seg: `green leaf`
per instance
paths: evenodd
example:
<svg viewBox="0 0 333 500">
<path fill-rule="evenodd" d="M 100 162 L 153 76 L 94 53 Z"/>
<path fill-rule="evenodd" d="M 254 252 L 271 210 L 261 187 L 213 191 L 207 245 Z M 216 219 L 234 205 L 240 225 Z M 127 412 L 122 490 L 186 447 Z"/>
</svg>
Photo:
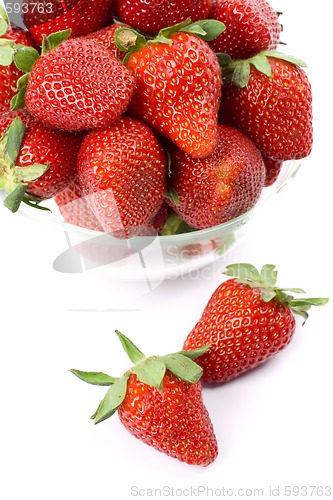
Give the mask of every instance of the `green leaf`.
<svg viewBox="0 0 333 500">
<path fill-rule="evenodd" d="M 260 293 L 261 300 L 262 300 L 265 302 L 270 302 L 275 296 L 276 298 L 276 291 L 272 289 L 266 288 L 261 288 Z"/>
<path fill-rule="evenodd" d="M 137 365 L 132 369 L 132 373 L 136 374 L 139 380 L 144 383 L 153 387 L 157 387 L 160 391 L 162 388 L 162 382 L 165 374 L 166 368 L 164 363 L 158 359 L 154 358 L 149 358 L 145 361 Z"/>
<path fill-rule="evenodd" d="M 9 23 L 9 18 L 5 8 L 1 5 L 0 6 L 0 18 L 1 18 L 7 22 L 8 25 Z"/>
<path fill-rule="evenodd" d="M 256 67 L 256 69 L 270 78 L 272 77 L 272 70 L 269 62 L 266 56 L 261 53 L 257 55 L 251 59 L 251 63 Z"/>
<path fill-rule="evenodd" d="M 262 267 L 260 274 L 262 279 L 270 285 L 275 286 L 276 284 L 278 272 L 276 270 L 276 265 L 267 264 Z"/>
<path fill-rule="evenodd" d="M 198 36 L 206 42 L 211 41 L 218 37 L 227 27 L 221 22 L 217 20 L 211 19 L 206 19 L 204 20 L 196 21 L 195 23 L 191 24 L 186 27 L 180 29 L 179 31 L 190 33 Z"/>
<path fill-rule="evenodd" d="M 27 87 L 27 86 L 29 79 L 29 73 L 22 75 L 17 81 L 17 89 L 20 90 Z"/>
<path fill-rule="evenodd" d="M 251 67 L 250 68 L 250 63 L 246 60 L 236 64 L 232 77 L 232 83 L 239 88 L 243 88 L 247 86 L 249 80 Z"/>
<path fill-rule="evenodd" d="M 15 182 L 28 182 L 36 180 L 40 177 L 50 168 L 49 164 L 44 165 L 40 164 L 35 164 L 25 167 L 21 167 L 15 166 L 12 170 L 13 174 L 13 178 Z"/>
<path fill-rule="evenodd" d="M 234 62 L 230 56 L 228 54 L 224 53 L 216 53 L 216 56 L 222 69 L 226 69 L 230 67 L 230 66 L 234 64 Z"/>
<path fill-rule="evenodd" d="M 13 121 L 8 127 L 5 131 L 0 140 L 0 160 L 2 160 L 2 163 L 6 164 L 7 168 L 10 169 L 15 166 L 18 157 L 25 132 L 25 126 L 20 118 L 16 117 Z"/>
<path fill-rule="evenodd" d="M 32 69 L 33 66 L 40 56 L 37 50 L 31 47 L 26 46 L 22 45 L 16 45 L 14 53 L 14 62 L 18 69 L 25 73 L 29 73 Z"/>
<path fill-rule="evenodd" d="M 329 302 L 329 298 L 306 298 L 302 299 L 294 299 L 289 302 L 289 304 L 293 307 L 306 307 L 310 308 L 312 306 L 321 306 L 325 305 Z"/>
<path fill-rule="evenodd" d="M 11 65 L 13 61 L 14 51 L 14 44 L 12 41 L 4 39 L 0 39 L 0 66 L 9 66 Z"/>
<path fill-rule="evenodd" d="M 176 33 L 180 31 L 191 24 L 191 20 L 192 19 L 188 18 L 187 19 L 180 23 L 161 29 L 157 36 L 157 38 L 169 38 L 170 36 L 171 35 Z"/>
<path fill-rule="evenodd" d="M 271 57 L 283 60 L 289 62 L 298 66 L 305 67 L 307 66 L 305 62 L 302 60 L 294 56 L 282 53 L 283 52 L 275 51 L 264 51 L 260 54 L 267 57 Z"/>
<path fill-rule="evenodd" d="M 71 29 L 67 29 L 65 30 L 53 33 L 48 36 L 44 36 L 43 38 L 42 45 L 42 52 L 41 50 L 42 55 L 43 55 L 52 50 L 53 50 L 70 36 L 71 32 Z"/>
<path fill-rule="evenodd" d="M 238 264 L 233 264 L 226 266 L 226 270 L 223 274 L 227 276 L 239 278 L 242 280 L 246 279 L 247 280 L 251 280 L 257 282 L 261 280 L 260 272 L 253 265 L 246 263 L 240 263 Z"/>
<path fill-rule="evenodd" d="M 123 347 L 129 358 L 134 364 L 145 359 L 145 355 L 133 344 L 133 342 L 120 332 L 116 329 L 116 333 Z"/>
<path fill-rule="evenodd" d="M 302 293 L 300 294 L 306 293 L 305 290 L 298 288 L 286 288 L 276 287 L 274 288 L 278 291 L 287 291 L 295 293 Z"/>
<path fill-rule="evenodd" d="M 183 221 L 182 217 L 179 215 L 175 213 L 170 213 L 168 216 L 166 221 L 162 230 L 162 235 L 166 236 L 167 235 L 172 235 L 177 234 L 178 230 L 181 225 Z"/>
<path fill-rule="evenodd" d="M 90 372 L 82 371 L 74 369 L 71 369 L 70 372 L 77 376 L 77 377 L 85 382 L 93 385 L 104 386 L 110 386 L 114 384 L 118 379 L 104 373 L 100 372 Z"/>
<path fill-rule="evenodd" d="M 127 389 L 127 383 L 130 373 L 128 372 L 116 381 L 110 388 L 101 402 L 96 413 L 94 417 L 95 423 L 96 424 L 101 422 L 112 416 L 116 411 L 125 398 Z"/>
<path fill-rule="evenodd" d="M 52 212 L 50 208 L 42 206 L 39 203 L 44 200 L 34 201 L 30 199 L 32 198 L 30 194 L 26 194 L 23 200 L 24 203 L 29 206 L 35 209 L 39 209 L 37 210 Z"/>
<path fill-rule="evenodd" d="M 27 86 L 22 86 L 24 87 L 21 87 L 18 93 L 11 99 L 10 108 L 13 111 L 23 108 L 25 105 L 25 98 L 27 90 Z"/>
<path fill-rule="evenodd" d="M 193 350 L 185 351 L 180 351 L 176 354 L 181 354 L 193 360 L 205 354 L 210 350 L 211 346 L 212 345 L 207 345 Z"/>
<path fill-rule="evenodd" d="M 8 195 L 4 201 L 4 206 L 14 213 L 17 212 L 24 197 L 27 186 L 23 184 L 19 184 L 14 190 L 13 192 Z"/>
<path fill-rule="evenodd" d="M 177 191 L 172 187 L 167 194 L 167 198 L 168 196 L 174 204 L 177 205 L 179 204 L 179 197 Z"/>
<path fill-rule="evenodd" d="M 0 21 L 0 37 L 4 35 L 7 32 L 8 28 L 8 22 L 4 19 L 1 16 Z"/>
<path fill-rule="evenodd" d="M 176 353 L 160 357 L 160 360 L 163 360 L 167 369 L 170 371 L 180 379 L 190 383 L 196 383 L 201 377 L 203 372 L 202 368 L 188 357 L 180 353 Z"/>
</svg>

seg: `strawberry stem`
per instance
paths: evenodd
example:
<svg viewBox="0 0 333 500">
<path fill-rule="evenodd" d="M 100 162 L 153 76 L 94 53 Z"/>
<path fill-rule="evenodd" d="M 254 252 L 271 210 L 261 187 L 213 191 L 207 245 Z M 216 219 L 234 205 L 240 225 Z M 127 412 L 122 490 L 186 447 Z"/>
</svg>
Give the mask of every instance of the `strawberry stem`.
<svg viewBox="0 0 333 500">
<path fill-rule="evenodd" d="M 262 268 L 260 272 L 253 265 L 246 263 L 228 265 L 224 274 L 235 278 L 236 282 L 244 284 L 252 288 L 256 288 L 260 290 L 260 298 L 265 302 L 269 302 L 272 300 L 288 305 L 292 312 L 303 317 L 305 323 L 308 317 L 308 312 L 311 306 L 321 306 L 327 304 L 329 298 L 305 298 L 295 299 L 293 295 L 290 295 L 285 292 L 301 293 L 305 293 L 304 289 L 296 288 L 282 288 L 276 286 L 277 276 L 278 273 L 274 265 L 267 264 Z"/>
</svg>

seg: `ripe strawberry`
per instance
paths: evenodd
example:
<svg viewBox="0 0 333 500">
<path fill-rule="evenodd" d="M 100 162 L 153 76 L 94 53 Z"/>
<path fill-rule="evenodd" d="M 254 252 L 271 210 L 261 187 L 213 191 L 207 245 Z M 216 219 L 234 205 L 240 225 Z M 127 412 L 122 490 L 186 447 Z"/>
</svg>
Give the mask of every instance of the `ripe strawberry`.
<svg viewBox="0 0 333 500">
<path fill-rule="evenodd" d="M 146 226 L 157 213 L 163 201 L 166 186 L 165 179 L 167 164 L 164 152 L 150 129 L 144 124 L 133 118 L 123 117 L 118 121 L 108 128 L 90 132 L 85 138 L 80 149 L 78 163 L 78 169 L 80 181 L 84 194 L 88 195 L 93 210 L 104 230 L 120 237 L 128 237 L 140 230 L 140 226 Z"/>
<path fill-rule="evenodd" d="M 283 165 L 283 161 L 266 157 L 264 157 L 265 168 L 266 170 L 265 187 L 268 187 L 272 185 L 277 179 L 279 175 Z"/>
<path fill-rule="evenodd" d="M 159 451 L 188 464 L 207 466 L 217 457 L 218 450 L 213 428 L 208 412 L 203 402 L 201 385 L 199 381 L 202 371 L 193 360 L 208 349 L 189 352 L 181 352 L 159 357 L 153 356 L 148 358 L 125 336 L 117 332 L 119 338 L 134 366 L 118 379 L 102 373 L 71 370 L 77 377 L 90 384 L 111 386 L 92 418 L 98 423 L 108 418 L 118 411 L 120 420 L 128 431 L 136 437 Z"/>
<path fill-rule="evenodd" d="M 85 39 L 89 39 L 93 41 L 102 45 L 111 51 L 118 59 L 123 60 L 125 53 L 118 48 L 116 44 L 115 37 L 115 33 L 118 29 L 123 28 L 128 28 L 127 24 L 119 23 L 115 23 L 91 34 L 85 36 Z"/>
<path fill-rule="evenodd" d="M 62 130 L 71 131 L 77 131 L 108 126 L 119 118 L 126 109 L 133 93 L 135 84 L 134 78 L 121 62 L 106 48 L 92 41 L 81 38 L 65 40 L 69 32 L 60 32 L 44 41 L 41 58 L 35 50 L 31 64 L 31 55 L 28 62 L 23 64 L 24 54 L 20 60 L 20 67 L 26 68 L 30 75 L 24 80 L 13 109 L 17 109 L 25 102 L 27 108 L 36 119 L 45 125 Z"/>
<path fill-rule="evenodd" d="M 23 72 L 18 69 L 14 63 L 9 60 L 7 65 L 0 65 L 0 113 L 5 112 L 10 110 L 10 103 L 17 90 L 16 88 L 18 79 L 23 75 Z M 0 46 L 2 50 L 8 46 L 8 41 L 16 44 L 20 44 L 26 46 L 34 47 L 34 42 L 28 32 L 12 23 L 9 23 L 9 20 L 5 10 L 0 5 L 0 19 L 1 23 L 0 30 Z"/>
<path fill-rule="evenodd" d="M 96 231 L 103 231 L 101 226 L 89 205 L 88 197 L 85 197 L 82 192 L 78 177 L 75 177 L 71 183 L 62 191 L 53 198 L 58 207 L 60 212 L 66 223 Z"/>
<path fill-rule="evenodd" d="M 5 113 L 0 118 L 0 187 L 10 194 L 5 201 L 5 205 L 14 212 L 18 209 L 21 201 L 30 202 L 36 202 L 53 197 L 70 183 L 77 173 L 77 156 L 82 139 L 79 135 L 67 133 L 45 127 L 34 119 L 24 110 Z"/>
<path fill-rule="evenodd" d="M 296 299 L 285 292 L 306 293 L 302 290 L 276 287 L 277 272 L 274 265 L 265 265 L 260 272 L 253 266 L 249 264 L 235 264 L 227 267 L 226 275 L 237 277 L 224 282 L 216 289 L 204 310 L 200 319 L 188 336 L 184 344 L 184 349 L 189 350 L 210 344 L 210 350 L 196 361 L 204 370 L 202 380 L 208 382 L 226 382 L 246 371 L 259 365 L 286 347 L 291 340 L 295 330 L 295 321 L 294 314 L 299 314 L 306 320 L 307 312 L 312 305 L 325 305 L 329 299 L 312 298 Z"/>
<path fill-rule="evenodd" d="M 24 0 L 22 8 L 23 16 L 24 21 L 35 41 L 41 46 L 44 35 L 48 36 L 53 33 L 71 28 L 71 37 L 80 37 L 100 29 L 107 25 L 111 18 L 114 0 L 43 0 L 38 2 L 31 0 Z"/>
<path fill-rule="evenodd" d="M 202 229 L 217 225 L 239 216 L 254 206 L 260 196 L 265 180 L 265 166 L 259 152 L 252 142 L 244 134 L 229 126 L 219 124 L 219 142 L 213 153 L 206 159 L 194 159 L 184 152 L 175 148 L 171 148 L 171 176 L 169 181 L 171 198 L 167 198 L 173 209 L 192 227 Z"/>
<path fill-rule="evenodd" d="M 145 33 L 152 35 L 157 34 L 161 29 L 184 21 L 189 18 L 192 22 L 205 19 L 209 16 L 212 4 L 212 0 L 187 0 L 186 2 L 179 0 L 116 0 L 116 11 L 119 17 L 128 24 L 137 29 Z"/>
<path fill-rule="evenodd" d="M 281 28 L 278 17 L 278 13 L 272 8 L 266 0 L 214 0 L 210 16 L 213 19 L 217 19 L 226 25 L 226 31 L 210 43 L 214 51 L 226 53 L 233 59 L 247 59 L 264 50 L 269 50 L 276 49 L 279 43 Z"/>
<path fill-rule="evenodd" d="M 217 58 L 206 42 L 191 32 L 191 26 L 187 22 L 162 31 L 156 39 L 156 43 L 146 42 L 141 35 L 133 34 L 133 40 L 138 46 L 131 47 L 125 59 L 126 65 L 133 73 L 137 81 L 136 90 L 129 107 L 129 112 L 135 116 L 141 119 L 158 132 L 169 138 L 190 155 L 196 157 L 205 157 L 211 154 L 217 143 L 218 138 L 217 123 L 217 116 L 221 92 L 221 73 Z M 209 38 L 209 22 L 203 21 L 206 35 L 203 35 L 205 39 Z M 128 30 L 121 30 L 117 40 L 122 40 L 122 36 L 132 32 Z M 220 33 L 224 26 L 219 23 L 217 26 Z"/>
<path fill-rule="evenodd" d="M 311 87 L 305 71 L 298 65 L 305 64 L 291 56 L 275 52 L 264 52 L 247 61 L 232 61 L 227 57 L 221 56 L 221 61 L 226 79 L 222 104 L 233 118 L 235 125 L 253 140 L 264 156 L 281 160 L 300 159 L 309 155 L 311 151 L 313 138 L 312 123 L 312 102 Z"/>
</svg>

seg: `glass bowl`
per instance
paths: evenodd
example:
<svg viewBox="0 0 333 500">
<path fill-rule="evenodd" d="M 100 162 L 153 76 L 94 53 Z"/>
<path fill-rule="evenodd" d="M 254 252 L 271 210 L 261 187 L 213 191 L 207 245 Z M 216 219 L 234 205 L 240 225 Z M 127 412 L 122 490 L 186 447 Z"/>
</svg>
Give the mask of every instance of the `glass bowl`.
<svg viewBox="0 0 333 500">
<path fill-rule="evenodd" d="M 161 282 L 166 279 L 175 278 L 199 269 L 214 262 L 227 254 L 250 230 L 250 222 L 254 220 L 259 212 L 286 186 L 299 170 L 302 161 L 286 161 L 283 166 L 277 181 L 271 186 L 263 189 L 262 195 L 254 208 L 242 215 L 227 222 L 211 228 L 188 233 L 169 236 L 137 236 L 126 240 L 114 238 L 109 234 L 86 229 L 63 222 L 62 217 L 54 201 L 50 200 L 42 204 L 51 208 L 51 212 L 37 210 L 21 203 L 20 212 L 25 215 L 42 223 L 64 232 L 68 246 L 66 250 L 54 260 L 54 267 L 57 271 L 67 273 L 78 273 L 87 272 L 98 269 L 115 279 L 125 281 L 132 281 Z"/>
</svg>

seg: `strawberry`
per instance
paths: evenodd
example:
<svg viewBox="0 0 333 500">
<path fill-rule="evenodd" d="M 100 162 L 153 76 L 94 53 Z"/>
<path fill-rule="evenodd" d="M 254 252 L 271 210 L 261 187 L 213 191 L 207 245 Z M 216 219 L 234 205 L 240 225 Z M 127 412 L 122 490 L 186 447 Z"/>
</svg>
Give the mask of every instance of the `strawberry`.
<svg viewBox="0 0 333 500">
<path fill-rule="evenodd" d="M 217 123 L 217 116 L 221 92 L 221 73 L 217 58 L 206 42 L 192 33 L 200 34 L 206 41 L 224 28 L 223 24 L 203 21 L 190 26 L 187 22 L 161 31 L 154 42 L 148 42 L 140 35 L 127 29 L 117 31 L 117 42 L 127 42 L 128 53 L 125 58 L 125 64 L 133 73 L 137 81 L 136 90 L 129 107 L 129 112 L 145 122 L 156 131 L 169 138 L 190 155 L 196 157 L 205 157 L 211 154 L 217 143 L 218 138 Z M 215 34 L 210 34 L 211 25 Z M 130 41 L 131 33 L 133 37 L 132 46 Z"/>
<path fill-rule="evenodd" d="M 63 217 L 65 222 L 74 225 L 84 228 L 97 231 L 103 231 L 102 227 L 101 227 L 89 205 L 88 197 L 85 197 L 82 192 L 78 177 L 76 177 L 72 181 L 66 188 L 54 197 L 54 200 L 58 207 L 60 212 Z"/>
<path fill-rule="evenodd" d="M 264 50 L 271 50 L 276 49 L 280 38 L 281 26 L 279 22 L 279 15 L 270 5 L 266 0 L 214 0 L 210 16 L 211 18 L 223 22 L 226 26 L 226 31 L 214 40 L 209 43 L 215 52 L 227 53 L 232 59 L 246 59 L 251 57 Z"/>
<path fill-rule="evenodd" d="M 235 277 L 224 282 L 216 289 L 205 308 L 200 319 L 188 336 L 184 344 L 184 350 L 192 350 L 210 343 L 211 349 L 198 359 L 197 363 L 203 368 L 202 380 L 209 382 L 226 382 L 247 371 L 259 365 L 285 348 L 291 340 L 295 331 L 295 319 L 294 314 L 299 314 L 306 320 L 307 312 L 312 305 L 325 305 L 329 299 L 319 298 L 307 298 L 297 299 L 285 292 L 306 293 L 300 289 L 281 288 L 276 286 L 277 272 L 274 265 L 265 265 L 260 272 L 253 266 L 249 264 L 235 264 L 227 266 L 227 270 L 224 274 Z"/>
<path fill-rule="evenodd" d="M 147 126 L 136 119 L 128 117 L 122 117 L 114 124 L 108 128 L 90 132 L 85 138 L 80 149 L 78 161 L 78 170 L 80 181 L 84 194 L 89 197 L 91 207 L 104 230 L 120 237 L 128 237 L 140 230 L 140 226 L 146 226 L 157 213 L 163 201 L 165 192 L 165 179 L 167 164 L 165 153 L 152 132 Z"/>
<path fill-rule="evenodd" d="M 0 63 L 0 113 L 5 112 L 10 110 L 10 103 L 16 92 L 16 85 L 18 80 L 23 74 L 12 61 L 10 57 L 9 60 L 3 59 Z M 12 23 L 10 23 L 5 10 L 0 5 L 0 47 L 3 51 L 16 44 L 20 44 L 26 46 L 35 47 L 34 42 L 28 32 Z"/>
<path fill-rule="evenodd" d="M 265 187 L 268 187 L 272 185 L 277 179 L 279 175 L 283 165 L 283 161 L 266 157 L 264 157 L 265 168 L 266 170 Z"/>
<path fill-rule="evenodd" d="M 71 37 L 80 37 L 100 29 L 107 25 L 111 18 L 114 0 L 44 0 L 40 1 L 28 0 L 24 0 L 22 5 L 23 19 L 36 43 L 41 45 L 43 40 L 44 35 L 48 36 L 56 32 L 71 29 Z"/>
<path fill-rule="evenodd" d="M 93 41 L 102 45 L 111 51 L 118 59 L 123 60 L 125 53 L 118 48 L 116 44 L 115 37 L 115 32 L 120 28 L 128 28 L 127 24 L 119 23 L 115 23 L 102 29 L 85 36 L 85 39 L 89 39 Z"/>
<path fill-rule="evenodd" d="M 296 58 L 277 52 L 262 52 L 253 58 L 245 61 L 232 61 L 227 55 L 220 55 L 220 61 L 223 67 L 226 80 L 222 101 L 221 110 L 225 107 L 227 114 L 231 115 L 236 126 L 252 139 L 264 156 L 279 160 L 300 159 L 310 155 L 313 140 L 312 119 L 312 99 L 311 88 L 306 72 L 299 66 L 306 64 Z"/>
<path fill-rule="evenodd" d="M 181 0 L 116 0 L 116 12 L 121 19 L 134 28 L 151 35 L 157 34 L 161 29 L 174 24 L 180 23 L 190 18 L 192 22 L 208 18 L 212 4 L 212 0 L 188 0 L 185 2 Z"/>
<path fill-rule="evenodd" d="M 167 198 L 173 209 L 192 227 L 202 229 L 217 225 L 239 216 L 254 206 L 259 197 L 265 182 L 265 167 L 260 153 L 251 141 L 243 134 L 237 130 L 227 125 L 219 125 L 219 142 L 213 153 L 206 159 L 194 159 L 184 152 L 177 148 L 170 149 L 171 157 L 171 174 L 169 182 L 171 197 Z"/>
<path fill-rule="evenodd" d="M 133 93 L 135 84 L 134 78 L 120 61 L 107 49 L 101 45 L 83 38 L 67 39 L 69 30 L 52 35 L 44 40 L 41 57 L 34 49 L 30 49 L 28 60 L 20 47 L 13 47 L 13 57 L 18 67 L 25 70 L 27 74 L 21 80 L 20 90 L 12 104 L 12 109 L 17 109 L 25 103 L 27 108 L 36 119 L 45 125 L 65 131 L 78 131 L 107 126 L 116 121 L 126 109 Z"/>
<path fill-rule="evenodd" d="M 72 373 L 85 382 L 95 385 L 111 386 L 92 417 L 97 424 L 110 417 L 117 411 L 121 422 L 129 432 L 137 438 L 158 450 L 172 457 L 189 464 L 207 466 L 216 458 L 218 452 L 216 439 L 211 421 L 207 410 L 203 403 L 201 385 L 199 380 L 202 372 L 200 368 L 193 360 L 208 348 L 190 352 L 181 352 L 163 356 L 152 356 L 147 358 L 129 339 L 117 331 L 118 336 L 125 350 L 134 366 L 118 379 L 99 372 L 85 372 L 71 369 Z"/>
<path fill-rule="evenodd" d="M 29 204 L 53 197 L 70 183 L 77 173 L 77 156 L 82 139 L 80 135 L 72 134 L 48 128 L 38 122 L 24 110 L 9 112 L 2 115 L 0 119 L 0 188 L 5 190 L 9 195 L 5 201 L 5 205 L 13 211 L 18 210 L 21 200 Z"/>
</svg>

